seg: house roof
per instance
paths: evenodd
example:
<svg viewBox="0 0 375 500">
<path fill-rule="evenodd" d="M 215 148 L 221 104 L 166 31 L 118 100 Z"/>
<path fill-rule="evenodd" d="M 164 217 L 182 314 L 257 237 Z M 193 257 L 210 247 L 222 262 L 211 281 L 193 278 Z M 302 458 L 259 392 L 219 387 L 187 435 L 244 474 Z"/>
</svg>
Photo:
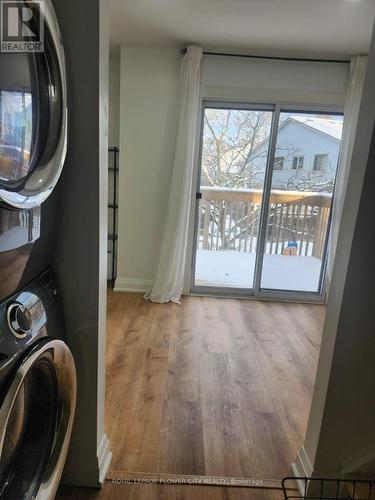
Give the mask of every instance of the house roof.
<svg viewBox="0 0 375 500">
<path fill-rule="evenodd" d="M 311 115 L 297 116 L 299 115 L 293 115 L 287 117 L 284 121 L 279 124 L 278 130 L 280 130 L 288 124 L 294 122 L 302 125 L 313 130 L 314 131 L 328 136 L 336 141 L 341 141 L 343 122 L 341 121 L 334 120 L 328 117 L 326 118 L 318 118 Z M 264 139 L 253 149 L 253 153 L 258 150 L 266 143 L 268 143 L 269 139 L 269 135 Z"/>
<path fill-rule="evenodd" d="M 288 118 L 284 124 L 289 120 L 297 122 L 312 128 L 316 130 L 332 137 L 337 140 L 341 140 L 342 133 L 343 123 L 342 121 L 334 120 L 329 117 L 325 118 L 319 117 L 314 117 L 313 115 L 307 116 L 303 116 L 293 115 Z"/>
<path fill-rule="evenodd" d="M 280 130 L 290 123 L 294 122 L 302 125 L 315 131 L 328 136 L 336 141 L 341 141 L 342 128 L 343 122 L 341 121 L 330 120 L 329 118 L 321 118 L 313 116 L 305 115 L 303 116 L 293 115 L 287 117 L 284 121 L 279 124 L 279 130 Z M 269 135 L 259 143 L 253 150 L 253 154 L 261 148 L 264 144 L 268 143 L 270 137 Z"/>
</svg>

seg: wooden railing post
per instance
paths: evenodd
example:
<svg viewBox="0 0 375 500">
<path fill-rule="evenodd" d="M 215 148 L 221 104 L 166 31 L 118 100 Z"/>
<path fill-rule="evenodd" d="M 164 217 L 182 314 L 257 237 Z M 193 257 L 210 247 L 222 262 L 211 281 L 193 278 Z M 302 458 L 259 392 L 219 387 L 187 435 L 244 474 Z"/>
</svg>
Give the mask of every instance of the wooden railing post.
<svg viewBox="0 0 375 500">
<path fill-rule="evenodd" d="M 209 230 L 210 216 L 210 207 L 211 203 L 210 200 L 201 200 L 201 205 L 202 209 L 204 205 L 205 209 L 203 227 L 203 249 L 207 249 L 209 248 L 208 241 Z"/>
<path fill-rule="evenodd" d="M 319 207 L 318 212 L 315 228 L 312 255 L 320 259 L 323 257 L 325 238 L 328 222 L 329 208 L 325 207 Z"/>
<path fill-rule="evenodd" d="M 200 249 L 209 250 L 235 250 L 245 252 L 255 252 L 255 247 L 254 243 L 258 237 L 257 219 L 264 191 L 257 189 L 232 189 L 215 187 L 201 188 L 202 196 L 198 221 Z M 273 190 L 270 197 L 271 217 L 268 221 L 267 246 L 269 253 L 281 254 L 290 241 L 298 241 L 298 255 L 322 258 L 327 230 L 332 197 L 331 193 L 325 193 Z"/>
</svg>

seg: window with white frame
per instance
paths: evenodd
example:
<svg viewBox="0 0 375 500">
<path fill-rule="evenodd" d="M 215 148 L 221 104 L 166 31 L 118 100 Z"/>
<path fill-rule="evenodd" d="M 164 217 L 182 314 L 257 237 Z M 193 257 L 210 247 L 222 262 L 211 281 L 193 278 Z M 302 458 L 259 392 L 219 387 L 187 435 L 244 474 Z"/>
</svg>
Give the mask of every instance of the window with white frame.
<svg viewBox="0 0 375 500">
<path fill-rule="evenodd" d="M 324 171 L 327 169 L 328 161 L 328 154 L 316 154 L 314 157 L 313 171 Z"/>
<path fill-rule="evenodd" d="M 293 158 L 292 169 L 295 170 L 299 170 L 303 169 L 304 163 L 304 156 L 298 155 L 300 156 L 296 156 Z"/>
<path fill-rule="evenodd" d="M 274 170 L 282 170 L 284 166 L 284 157 L 282 156 L 277 156 L 279 157 L 275 157 L 274 162 Z"/>
</svg>

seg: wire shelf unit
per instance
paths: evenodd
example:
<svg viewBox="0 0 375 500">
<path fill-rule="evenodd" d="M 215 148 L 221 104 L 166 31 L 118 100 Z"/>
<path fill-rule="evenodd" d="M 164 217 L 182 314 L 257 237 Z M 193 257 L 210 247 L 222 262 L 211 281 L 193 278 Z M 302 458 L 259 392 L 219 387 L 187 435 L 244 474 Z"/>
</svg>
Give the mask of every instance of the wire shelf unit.
<svg viewBox="0 0 375 500">
<path fill-rule="evenodd" d="M 111 242 L 108 252 L 111 256 L 111 273 L 110 280 L 112 288 L 114 288 L 117 272 L 117 243 L 118 239 L 117 228 L 118 195 L 117 191 L 118 189 L 118 176 L 119 168 L 118 164 L 119 152 L 119 147 L 109 147 L 108 150 L 110 156 L 109 167 L 108 169 L 112 174 L 109 179 L 112 180 L 112 197 L 108 204 L 108 209 L 112 211 L 112 228 L 108 235 L 108 241 Z"/>
<path fill-rule="evenodd" d="M 285 477 L 282 482 L 282 486 L 285 500 L 345 500 L 349 499 L 362 500 L 375 500 L 375 480 L 353 479 L 337 479 L 298 477 Z M 296 490 L 296 483 L 301 487 Z"/>
</svg>

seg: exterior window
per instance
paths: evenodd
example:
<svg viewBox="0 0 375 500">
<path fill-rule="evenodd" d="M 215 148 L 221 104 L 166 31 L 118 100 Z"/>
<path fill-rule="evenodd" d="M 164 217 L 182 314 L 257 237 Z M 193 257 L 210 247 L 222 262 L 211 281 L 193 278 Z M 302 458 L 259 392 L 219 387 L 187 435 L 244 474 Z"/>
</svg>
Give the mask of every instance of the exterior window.
<svg viewBox="0 0 375 500">
<path fill-rule="evenodd" d="M 274 170 L 282 170 L 284 165 L 284 157 L 275 157 L 274 162 Z"/>
<path fill-rule="evenodd" d="M 327 167 L 328 161 L 328 155 L 326 154 L 316 154 L 314 157 L 313 171 L 325 171 Z"/>
<path fill-rule="evenodd" d="M 297 170 L 303 169 L 304 161 L 304 156 L 295 156 L 293 159 L 292 169 Z"/>
</svg>

